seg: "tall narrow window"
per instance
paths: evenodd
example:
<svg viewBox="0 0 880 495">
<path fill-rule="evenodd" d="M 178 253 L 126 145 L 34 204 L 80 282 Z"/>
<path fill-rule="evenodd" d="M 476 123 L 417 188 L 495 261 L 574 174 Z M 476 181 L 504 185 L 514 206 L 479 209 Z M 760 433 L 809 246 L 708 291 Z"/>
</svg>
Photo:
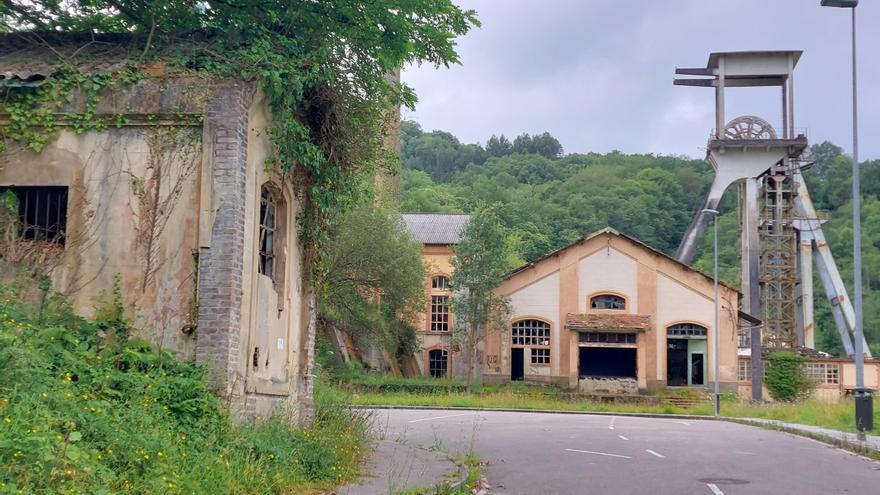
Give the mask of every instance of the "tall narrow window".
<svg viewBox="0 0 880 495">
<path fill-rule="evenodd" d="M 17 201 L 19 228 L 20 238 L 24 240 L 41 241 L 61 245 L 65 244 L 66 234 L 68 187 L 0 187 L 0 195 L 12 193 Z"/>
<path fill-rule="evenodd" d="M 448 353 L 446 350 L 438 349 L 429 351 L 429 359 L 428 368 L 430 376 L 437 378 L 446 376 L 448 368 Z"/>
<path fill-rule="evenodd" d="M 259 249 L 259 273 L 268 276 L 274 281 L 275 279 L 275 262 L 276 256 L 275 243 L 277 212 L 277 202 L 275 197 L 265 184 L 261 189 L 260 212 Z"/>
<path fill-rule="evenodd" d="M 449 318 L 450 314 L 449 301 L 449 296 L 443 296 L 435 295 L 431 297 L 431 313 L 430 330 L 437 332 L 449 332 Z"/>
<path fill-rule="evenodd" d="M 625 310 L 625 299 L 619 296 L 611 294 L 601 294 L 591 298 L 590 305 L 591 309 L 598 309 L 621 310 Z"/>
</svg>

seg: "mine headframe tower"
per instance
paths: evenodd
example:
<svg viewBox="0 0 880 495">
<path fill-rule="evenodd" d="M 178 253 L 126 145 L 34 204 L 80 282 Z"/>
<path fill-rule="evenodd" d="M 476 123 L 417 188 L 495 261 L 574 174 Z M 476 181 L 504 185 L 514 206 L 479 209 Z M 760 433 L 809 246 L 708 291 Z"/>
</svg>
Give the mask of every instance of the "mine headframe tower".
<svg viewBox="0 0 880 495">
<path fill-rule="evenodd" d="M 710 211 L 716 210 L 725 191 L 733 184 L 739 185 L 741 288 L 743 294 L 741 308 L 746 315 L 761 316 L 763 329 L 753 324 L 744 340 L 749 346 L 753 395 L 760 399 L 761 347 L 791 349 L 813 345 L 812 258 L 815 262 L 847 355 L 852 355 L 852 307 L 821 230 L 821 225 L 800 172 L 805 160 L 802 156 L 808 143 L 804 134 L 794 130 L 794 70 L 802 51 L 712 52 L 705 68 L 676 68 L 676 74 L 696 77 L 674 79 L 674 85 L 708 87 L 715 89 L 715 126 L 707 145 L 707 160 L 713 165 L 716 175 L 703 206 L 694 217 L 676 253 L 676 258 L 687 265 L 692 262 L 711 217 Z M 779 87 L 781 95 L 781 135 L 764 119 L 751 115 L 725 120 L 725 89 L 742 87 Z"/>
</svg>

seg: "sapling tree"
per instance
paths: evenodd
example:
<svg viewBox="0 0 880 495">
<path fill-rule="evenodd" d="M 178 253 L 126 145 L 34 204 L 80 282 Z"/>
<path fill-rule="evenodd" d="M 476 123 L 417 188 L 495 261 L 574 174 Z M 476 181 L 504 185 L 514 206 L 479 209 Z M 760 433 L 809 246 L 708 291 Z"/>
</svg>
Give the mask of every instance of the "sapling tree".
<svg viewBox="0 0 880 495">
<path fill-rule="evenodd" d="M 461 345 L 467 369 L 467 393 L 471 392 L 475 368 L 481 364 L 478 353 L 478 345 L 485 337 L 487 328 L 505 329 L 509 313 L 509 300 L 495 291 L 510 268 L 508 234 L 499 217 L 497 205 L 476 209 L 464 229 L 462 242 L 455 247 L 455 256 L 452 262 L 453 269 L 452 286 L 455 293 L 452 306 L 455 317 L 454 337 Z"/>
</svg>

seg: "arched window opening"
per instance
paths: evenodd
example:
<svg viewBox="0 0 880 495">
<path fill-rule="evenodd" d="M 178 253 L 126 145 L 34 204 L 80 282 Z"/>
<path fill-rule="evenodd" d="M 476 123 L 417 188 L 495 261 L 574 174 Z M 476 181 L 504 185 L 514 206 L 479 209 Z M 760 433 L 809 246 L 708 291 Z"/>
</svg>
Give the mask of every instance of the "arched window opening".
<svg viewBox="0 0 880 495">
<path fill-rule="evenodd" d="M 438 349 L 429 351 L 428 368 L 430 376 L 437 378 L 445 377 L 448 369 L 448 353 L 446 350 Z"/>
<path fill-rule="evenodd" d="M 444 276 L 436 276 L 432 278 L 432 289 L 439 290 L 450 290 L 450 282 L 448 277 Z"/>
<path fill-rule="evenodd" d="M 698 338 L 707 336 L 707 329 L 701 325 L 690 323 L 675 324 L 667 328 L 667 336 L 675 338 L 685 338 L 694 337 Z"/>
<path fill-rule="evenodd" d="M 625 298 L 612 294 L 601 294 L 591 298 L 590 305 L 591 309 L 623 310 L 625 309 Z"/>
<path fill-rule="evenodd" d="M 513 323 L 511 328 L 512 340 L 512 345 L 533 346 L 539 346 L 546 347 L 550 345 L 550 325 L 544 321 L 533 319 L 525 319 Z"/>
<path fill-rule="evenodd" d="M 258 267 L 259 273 L 267 276 L 274 281 L 276 280 L 275 272 L 276 256 L 276 239 L 278 204 L 275 196 L 265 184 L 261 188 L 260 211 L 259 248 L 259 263 Z"/>
</svg>

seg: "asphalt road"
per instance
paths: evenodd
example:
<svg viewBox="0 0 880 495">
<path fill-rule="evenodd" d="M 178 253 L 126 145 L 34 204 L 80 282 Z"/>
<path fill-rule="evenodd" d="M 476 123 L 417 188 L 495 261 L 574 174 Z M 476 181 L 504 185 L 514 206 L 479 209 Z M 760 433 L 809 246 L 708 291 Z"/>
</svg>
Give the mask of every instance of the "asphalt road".
<svg viewBox="0 0 880 495">
<path fill-rule="evenodd" d="M 555 494 L 703 494 L 707 495 L 772 494 L 880 494 L 880 463 L 847 452 L 812 440 L 784 433 L 721 421 L 634 417 L 504 412 L 472 412 L 457 410 L 376 410 L 374 423 L 387 439 L 456 454 L 474 449 L 488 465 L 484 471 L 494 494 L 550 495 Z"/>
</svg>

